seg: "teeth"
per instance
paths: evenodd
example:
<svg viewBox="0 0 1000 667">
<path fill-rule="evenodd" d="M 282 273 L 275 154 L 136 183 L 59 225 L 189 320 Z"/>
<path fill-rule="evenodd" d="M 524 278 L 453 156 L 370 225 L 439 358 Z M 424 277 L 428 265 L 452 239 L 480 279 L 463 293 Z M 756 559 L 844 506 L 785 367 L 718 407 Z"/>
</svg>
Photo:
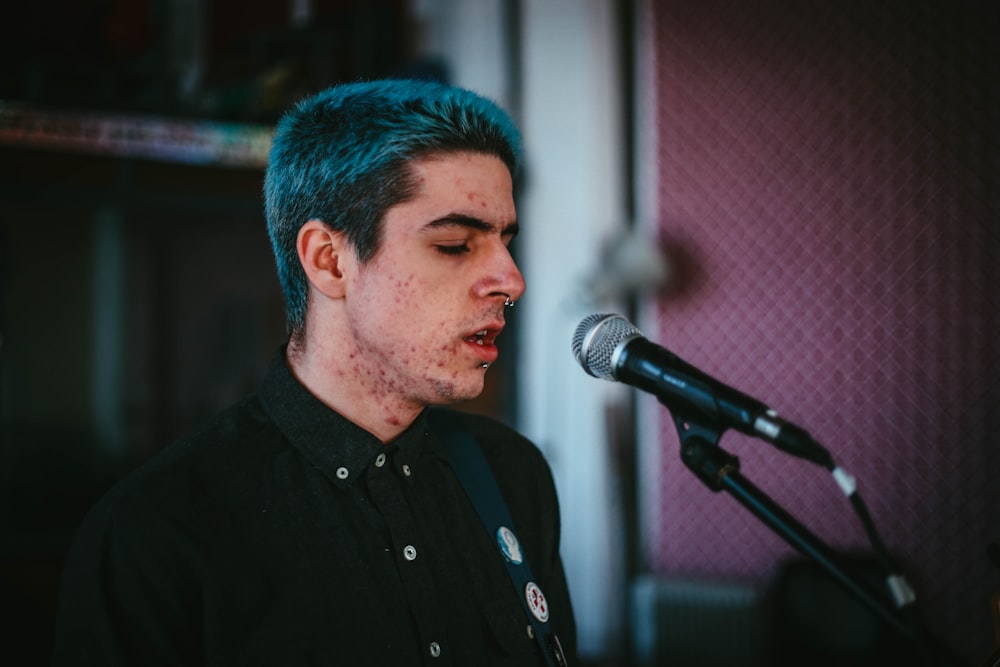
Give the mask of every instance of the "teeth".
<svg viewBox="0 0 1000 667">
<path fill-rule="evenodd" d="M 483 330 L 476 333 L 471 337 L 476 344 L 480 345 L 484 345 L 484 339 L 487 335 L 487 330 Z"/>
</svg>

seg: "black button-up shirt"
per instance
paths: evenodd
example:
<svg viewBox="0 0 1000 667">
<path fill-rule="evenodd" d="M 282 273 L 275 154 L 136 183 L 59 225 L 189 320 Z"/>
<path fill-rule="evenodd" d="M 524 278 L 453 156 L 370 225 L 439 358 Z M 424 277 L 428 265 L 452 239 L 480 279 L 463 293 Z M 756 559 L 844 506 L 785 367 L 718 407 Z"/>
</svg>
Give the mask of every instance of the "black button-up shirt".
<svg viewBox="0 0 1000 667">
<path fill-rule="evenodd" d="M 122 481 L 88 514 L 69 557 L 60 594 L 55 664 L 286 665 L 542 665 L 525 613 L 506 571 L 494 537 L 487 534 L 450 466 L 441 441 L 429 428 L 425 415 L 388 445 L 323 405 L 294 379 L 279 353 L 257 395 L 217 416 L 198 432 L 170 446 Z M 538 450 L 515 432 L 486 417 L 461 416 L 482 448 L 510 510 L 522 548 L 547 599 L 552 624 L 571 662 L 575 661 L 575 627 L 559 552 L 559 514 L 551 472 Z"/>
</svg>

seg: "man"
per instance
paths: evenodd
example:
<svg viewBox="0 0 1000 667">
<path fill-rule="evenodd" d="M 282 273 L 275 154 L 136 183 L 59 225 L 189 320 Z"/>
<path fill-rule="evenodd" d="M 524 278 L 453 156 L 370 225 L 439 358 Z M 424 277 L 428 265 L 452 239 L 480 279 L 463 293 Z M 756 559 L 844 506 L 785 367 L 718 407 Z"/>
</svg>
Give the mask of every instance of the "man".
<svg viewBox="0 0 1000 667">
<path fill-rule="evenodd" d="M 576 632 L 559 553 L 559 515 L 550 471 L 535 446 L 496 421 L 435 408 L 433 421 L 427 408 L 476 397 L 497 354 L 496 339 L 504 326 L 504 308 L 521 297 L 526 285 L 507 248 L 518 229 L 511 182 L 520 160 L 518 131 L 498 106 L 470 92 L 432 83 L 383 81 L 337 86 L 302 102 L 281 120 L 276 131 L 264 187 L 268 227 L 287 304 L 289 343 L 276 357 L 258 393 L 171 446 L 115 487 L 86 518 L 66 566 L 57 625 L 55 664 L 288 665 L 544 665 L 537 621 L 543 617 L 572 663 Z M 453 427 L 471 436 L 487 460 L 513 521 L 500 539 L 487 531 L 458 479 L 446 442 Z M 513 584 L 506 563 L 523 555 L 534 576 L 530 596 Z"/>
</svg>

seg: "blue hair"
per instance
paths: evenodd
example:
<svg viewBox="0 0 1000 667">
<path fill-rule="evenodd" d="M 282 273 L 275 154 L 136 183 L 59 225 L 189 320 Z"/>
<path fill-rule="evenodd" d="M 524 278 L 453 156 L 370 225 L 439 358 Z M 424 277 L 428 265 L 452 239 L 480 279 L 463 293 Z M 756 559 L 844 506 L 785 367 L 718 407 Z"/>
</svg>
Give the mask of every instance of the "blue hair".
<svg viewBox="0 0 1000 667">
<path fill-rule="evenodd" d="M 303 100 L 281 118 L 275 130 L 264 185 L 265 215 L 280 282 L 285 296 L 289 332 L 294 338 L 303 332 L 307 308 L 308 282 L 297 257 L 296 238 L 303 223 L 316 218 L 332 229 L 344 233 L 361 262 L 369 261 L 380 248 L 382 218 L 388 209 L 413 197 L 417 188 L 408 165 L 416 159 L 452 152 L 475 152 L 499 156 L 515 178 L 521 165 L 520 134 L 509 116 L 493 102 L 470 91 L 433 82 L 409 80 L 382 80 L 337 85 Z"/>
</svg>

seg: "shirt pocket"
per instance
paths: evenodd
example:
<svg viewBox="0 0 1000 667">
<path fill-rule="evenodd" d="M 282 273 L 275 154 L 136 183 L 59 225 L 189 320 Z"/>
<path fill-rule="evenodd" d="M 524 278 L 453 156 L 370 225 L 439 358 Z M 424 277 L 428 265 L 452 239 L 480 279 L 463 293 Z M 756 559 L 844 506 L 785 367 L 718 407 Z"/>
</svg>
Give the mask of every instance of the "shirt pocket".
<svg viewBox="0 0 1000 667">
<path fill-rule="evenodd" d="M 537 659 L 537 642 L 528 632 L 529 622 L 522 607 L 514 600 L 499 600 L 487 603 L 483 609 L 487 625 L 497 648 L 498 652 L 490 664 L 496 666 L 534 664 L 532 658 Z"/>
</svg>

